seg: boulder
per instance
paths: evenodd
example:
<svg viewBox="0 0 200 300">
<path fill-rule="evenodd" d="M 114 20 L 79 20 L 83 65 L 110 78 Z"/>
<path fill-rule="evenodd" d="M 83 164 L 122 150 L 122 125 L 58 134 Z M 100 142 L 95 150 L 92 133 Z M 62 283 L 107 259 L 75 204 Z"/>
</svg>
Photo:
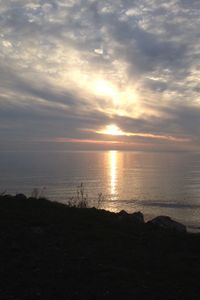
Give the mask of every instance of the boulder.
<svg viewBox="0 0 200 300">
<path fill-rule="evenodd" d="M 186 230 L 186 226 L 180 223 L 173 220 L 168 216 L 159 216 L 155 218 L 149 221 L 148 220 L 148 224 L 150 224 L 164 229 L 171 230 L 177 232 L 184 233 L 188 230 Z"/>
<path fill-rule="evenodd" d="M 27 200 L 27 197 L 23 194 L 16 194 L 15 198 L 17 199 L 15 200 Z"/>
<path fill-rule="evenodd" d="M 125 210 L 121 210 L 118 214 L 120 216 L 128 217 L 127 216 L 129 215 Z"/>
<path fill-rule="evenodd" d="M 136 222 L 139 223 L 143 223 L 144 225 L 144 215 L 140 212 L 135 212 L 131 214 L 130 215 L 131 219 Z"/>
<path fill-rule="evenodd" d="M 119 221 L 124 221 L 128 219 L 128 213 L 124 210 L 122 210 L 118 213 L 117 214 Z"/>
<path fill-rule="evenodd" d="M 144 223 L 144 217 L 142 213 L 140 212 L 135 212 L 131 214 L 127 213 L 127 212 L 123 210 L 118 213 L 119 220 L 127 221 L 131 222 L 140 223 Z"/>
</svg>

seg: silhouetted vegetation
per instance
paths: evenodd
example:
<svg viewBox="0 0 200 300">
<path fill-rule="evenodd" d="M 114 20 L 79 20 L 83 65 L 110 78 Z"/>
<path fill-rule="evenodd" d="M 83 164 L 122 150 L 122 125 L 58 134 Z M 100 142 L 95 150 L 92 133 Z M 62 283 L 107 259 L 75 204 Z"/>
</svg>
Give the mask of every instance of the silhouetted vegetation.
<svg viewBox="0 0 200 300">
<path fill-rule="evenodd" d="M 167 230 L 144 223 L 141 213 L 137 213 L 132 216 L 124 212 L 117 214 L 93 208 L 87 208 L 79 209 L 43 199 L 28 198 L 22 194 L 14 196 L 4 195 L 0 197 L 0 274 L 1 278 L 0 285 L 0 299 L 10 299 L 31 300 L 40 299 L 44 300 L 67 299 L 167 299 L 199 299 L 200 291 L 199 281 L 200 277 L 199 265 L 200 261 L 200 236 L 192 234 L 180 234 L 171 230 Z M 84 199 L 85 192 L 80 192 L 80 200 Z"/>
<path fill-rule="evenodd" d="M 99 209 L 101 208 L 102 204 L 105 200 L 105 196 L 101 193 L 99 193 L 97 198 L 96 201 L 94 199 L 90 199 L 88 195 L 85 190 L 84 184 L 82 182 L 77 188 L 75 195 L 69 198 L 66 204 L 70 207 L 83 208 L 95 207 Z"/>
<path fill-rule="evenodd" d="M 88 195 L 89 194 L 85 193 L 85 189 L 83 183 L 81 183 L 80 186 L 77 186 L 77 190 L 75 195 L 68 199 L 67 204 L 70 207 L 85 208 L 89 207 L 89 202 Z"/>
<path fill-rule="evenodd" d="M 38 189 L 40 188 L 34 188 L 31 193 L 31 197 L 37 199 L 41 198 L 45 198 L 45 189 L 47 188 L 44 187 L 42 188 Z"/>
</svg>

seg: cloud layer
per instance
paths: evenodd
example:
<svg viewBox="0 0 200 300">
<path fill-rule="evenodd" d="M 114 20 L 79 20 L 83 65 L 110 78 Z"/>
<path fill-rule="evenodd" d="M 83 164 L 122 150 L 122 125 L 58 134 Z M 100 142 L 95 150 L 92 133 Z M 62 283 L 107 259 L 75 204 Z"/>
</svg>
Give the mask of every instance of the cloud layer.
<svg viewBox="0 0 200 300">
<path fill-rule="evenodd" d="M 157 0 L 117 0 L 113 1 L 81 0 L 58 0 L 54 1 L 36 0 L 2 0 L 0 5 L 0 137 L 3 143 L 2 149 L 13 149 L 17 144 L 43 147 L 44 142 L 54 148 L 53 144 L 59 143 L 75 145 L 81 140 L 80 149 L 84 141 L 104 141 L 107 148 L 109 139 L 113 143 L 113 137 L 97 135 L 99 129 L 112 123 L 117 124 L 123 131 L 133 133 L 128 137 L 117 137 L 120 147 L 133 148 L 137 145 L 144 149 L 197 149 L 200 143 L 200 85 L 200 64 L 199 60 L 200 48 L 199 36 L 200 16 L 200 3 L 196 0 L 171 0 L 167 1 Z M 159 136 L 166 137 L 159 140 Z"/>
</svg>

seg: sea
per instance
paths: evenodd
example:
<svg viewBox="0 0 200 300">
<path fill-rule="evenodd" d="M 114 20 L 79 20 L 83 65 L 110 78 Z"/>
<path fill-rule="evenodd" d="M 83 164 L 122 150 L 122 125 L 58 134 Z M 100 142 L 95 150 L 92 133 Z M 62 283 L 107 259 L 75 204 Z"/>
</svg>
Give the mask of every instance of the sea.
<svg viewBox="0 0 200 300">
<path fill-rule="evenodd" d="M 176 220 L 186 225 L 192 231 L 199 230 L 200 226 L 200 153 L 174 152 L 142 152 L 116 151 L 58 151 L 0 152 L 0 193 L 14 194 L 19 193 L 23 193 L 28 196 L 35 195 L 48 198 L 53 201 L 64 203 L 75 200 L 82 195 L 91 207 L 97 205 L 101 208 L 115 212 L 122 210 L 129 212 L 141 211 L 144 215 L 146 221 L 158 215 L 167 215 Z"/>
</svg>

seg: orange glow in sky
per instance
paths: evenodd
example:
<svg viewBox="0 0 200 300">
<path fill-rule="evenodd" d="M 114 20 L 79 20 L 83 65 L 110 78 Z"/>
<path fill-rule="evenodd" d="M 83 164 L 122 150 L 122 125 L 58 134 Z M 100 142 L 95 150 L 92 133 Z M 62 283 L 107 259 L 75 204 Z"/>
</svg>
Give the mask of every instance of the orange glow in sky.
<svg viewBox="0 0 200 300">
<path fill-rule="evenodd" d="M 188 142 L 191 140 L 187 138 L 178 137 L 169 135 L 162 135 L 138 132 L 128 132 L 121 130 L 118 126 L 114 124 L 111 124 L 106 126 L 102 129 L 95 131 L 96 133 L 101 134 L 107 135 L 116 136 L 139 137 L 154 139 L 166 140 L 180 142 Z"/>
</svg>

